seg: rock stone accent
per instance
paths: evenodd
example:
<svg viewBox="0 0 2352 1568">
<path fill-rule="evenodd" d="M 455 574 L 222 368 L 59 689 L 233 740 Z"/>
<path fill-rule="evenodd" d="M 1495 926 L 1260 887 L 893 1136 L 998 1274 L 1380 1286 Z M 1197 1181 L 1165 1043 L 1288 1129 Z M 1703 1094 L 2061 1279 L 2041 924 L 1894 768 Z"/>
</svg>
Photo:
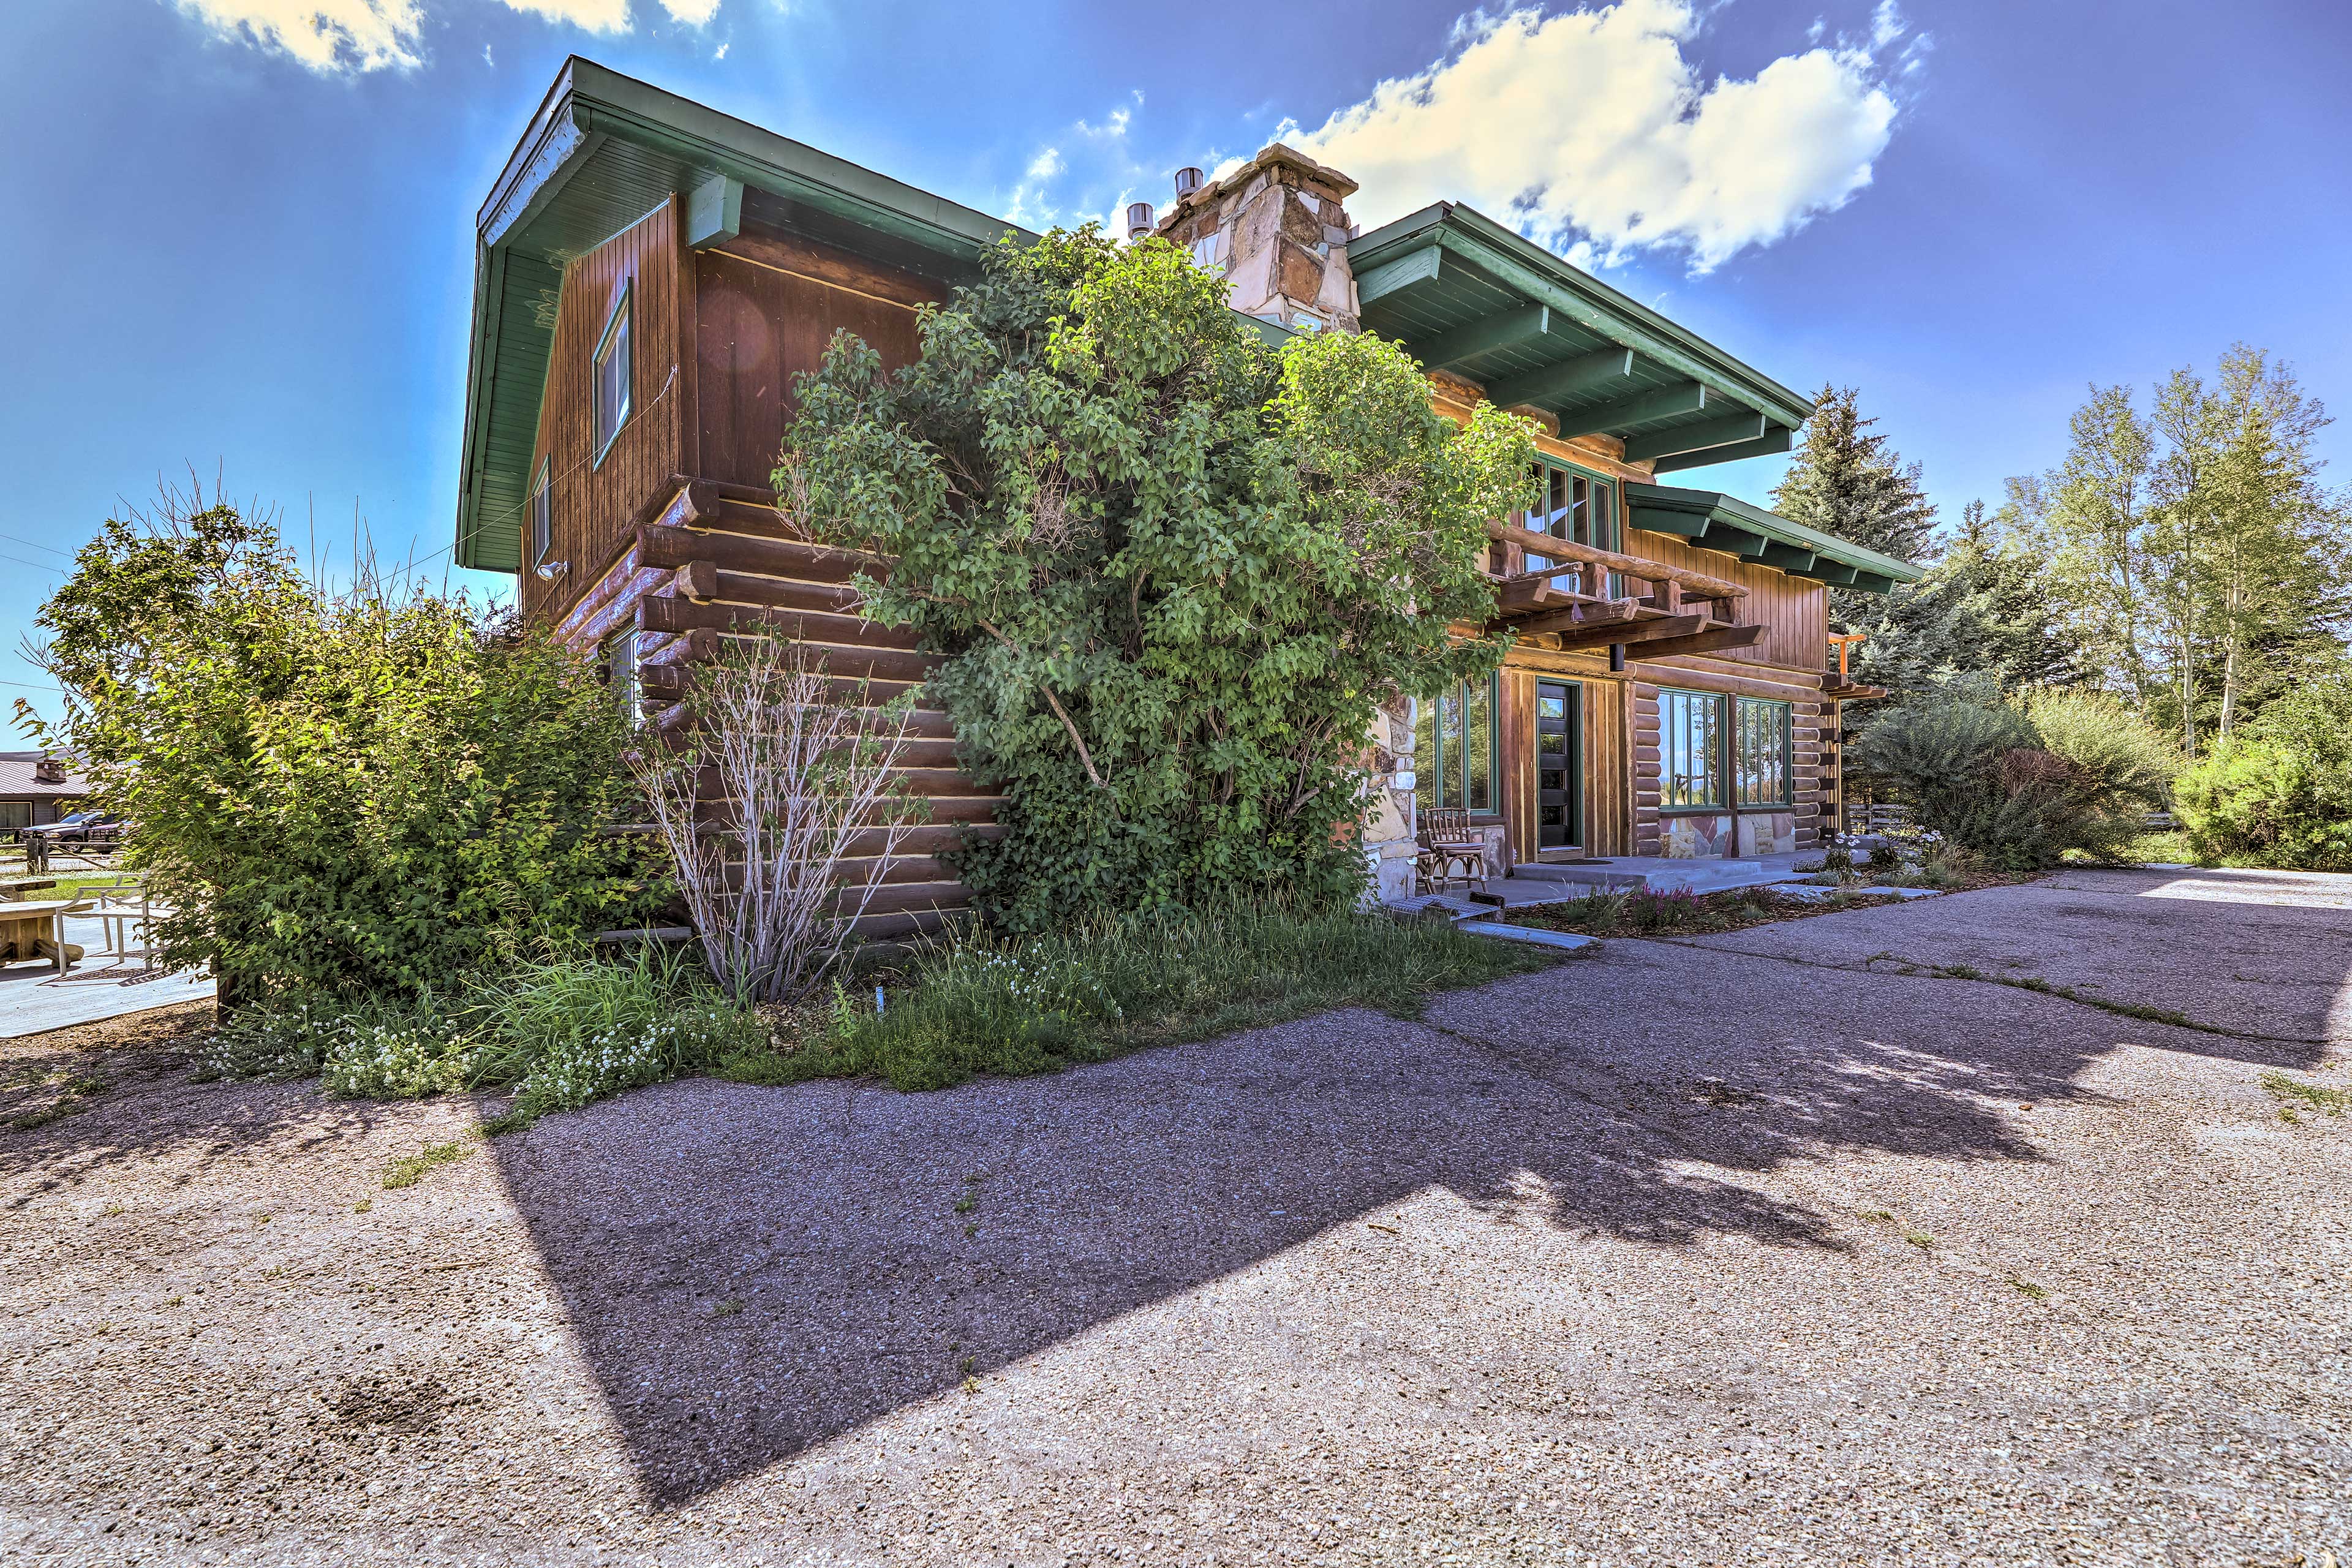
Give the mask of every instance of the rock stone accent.
<svg viewBox="0 0 2352 1568">
<path fill-rule="evenodd" d="M 1360 331 L 1359 307 L 1346 248 L 1355 230 L 1342 203 L 1359 188 L 1354 181 L 1277 142 L 1234 172 L 1182 195 L 1157 225 L 1158 234 L 1192 251 L 1201 266 L 1223 268 L 1228 279 L 1230 301 L 1236 310 L 1298 331 Z"/>
</svg>

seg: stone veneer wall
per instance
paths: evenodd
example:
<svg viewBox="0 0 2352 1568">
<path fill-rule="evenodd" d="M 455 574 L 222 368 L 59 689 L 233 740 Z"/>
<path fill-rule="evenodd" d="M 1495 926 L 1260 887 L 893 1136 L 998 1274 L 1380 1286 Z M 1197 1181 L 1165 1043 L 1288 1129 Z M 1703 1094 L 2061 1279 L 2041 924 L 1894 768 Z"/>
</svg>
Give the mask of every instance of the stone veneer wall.
<svg viewBox="0 0 2352 1568">
<path fill-rule="evenodd" d="M 1360 331 L 1359 306 L 1346 249 L 1354 229 L 1342 204 L 1358 187 L 1352 180 L 1277 142 L 1231 174 L 1181 197 L 1156 227 L 1159 235 L 1192 250 L 1202 265 L 1224 270 L 1234 309 L 1298 330 Z"/>
</svg>

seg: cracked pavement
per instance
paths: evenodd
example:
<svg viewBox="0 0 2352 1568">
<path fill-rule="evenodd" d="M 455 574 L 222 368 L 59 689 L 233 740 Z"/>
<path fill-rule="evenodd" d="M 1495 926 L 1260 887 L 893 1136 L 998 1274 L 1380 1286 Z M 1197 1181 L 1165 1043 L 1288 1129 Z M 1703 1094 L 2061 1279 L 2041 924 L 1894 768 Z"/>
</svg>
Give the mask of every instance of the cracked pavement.
<svg viewBox="0 0 2352 1568">
<path fill-rule="evenodd" d="M 1058 1075 L 915 1096 L 837 1083 L 776 1089 L 692 1079 L 557 1117 L 387 1191 L 386 1163 L 466 1134 L 480 1107 L 464 1097 L 393 1107 L 324 1100 L 312 1085 L 190 1085 L 166 1044 L 89 1052 L 16 1042 L 10 1069 L 104 1079 L 77 1114 L 0 1137 L 0 1560 L 66 1563 L 2281 1563 L 2352 1549 L 2352 1121 L 2311 1106 L 2286 1121 L 2263 1075 L 2352 1089 L 2352 878 L 2074 871 L 2042 883 L 1867 909 L 1685 942 L 1619 941 L 1549 972 L 1436 999 L 1418 1023 L 1354 1010 Z M 2024 988 L 2027 978 L 2198 1022 L 2179 1028 Z"/>
</svg>

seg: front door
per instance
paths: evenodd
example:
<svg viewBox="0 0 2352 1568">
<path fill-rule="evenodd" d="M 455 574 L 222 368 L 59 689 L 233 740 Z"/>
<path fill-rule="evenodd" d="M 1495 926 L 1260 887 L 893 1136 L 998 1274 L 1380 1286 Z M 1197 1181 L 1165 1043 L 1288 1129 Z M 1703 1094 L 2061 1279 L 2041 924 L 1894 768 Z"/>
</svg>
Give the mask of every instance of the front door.
<svg viewBox="0 0 2352 1568">
<path fill-rule="evenodd" d="M 1536 751 L 1536 834 L 1538 852 L 1571 850 L 1582 845 L 1580 683 L 1538 679 L 1536 685 L 1534 740 Z"/>
</svg>

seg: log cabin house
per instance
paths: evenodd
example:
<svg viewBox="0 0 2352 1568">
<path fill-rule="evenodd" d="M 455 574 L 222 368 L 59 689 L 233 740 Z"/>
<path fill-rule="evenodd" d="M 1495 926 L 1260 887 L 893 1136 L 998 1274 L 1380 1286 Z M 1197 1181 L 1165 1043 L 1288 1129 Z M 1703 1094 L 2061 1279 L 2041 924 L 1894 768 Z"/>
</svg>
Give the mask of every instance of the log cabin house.
<svg viewBox="0 0 2352 1568">
<path fill-rule="evenodd" d="M 1227 274 L 1234 305 L 1276 341 L 1298 331 L 1370 330 L 1398 341 L 1428 368 L 1434 407 L 1459 417 L 1484 396 L 1540 423 L 1542 506 L 1490 526 L 1499 616 L 1518 637 L 1496 676 L 1436 700 L 1397 704 L 1374 761 L 1389 777 L 1367 832 L 1381 896 L 1410 892 L 1414 815 L 1432 805 L 1467 809 L 1496 870 L 1628 855 L 1727 856 L 1811 847 L 1834 813 L 1839 703 L 1864 694 L 1830 673 L 1825 584 L 1884 591 L 1917 571 L 1719 493 L 1660 482 L 1679 470 L 1788 447 L 1810 402 L 1469 207 L 1444 203 L 1363 234 L 1346 216 L 1347 178 L 1279 145 L 1215 182 L 1186 169 L 1166 217 L 1131 209 L 1130 237 L 1156 230 Z M 861 619 L 849 583 L 858 559 L 800 542 L 778 521 L 767 486 L 791 409 L 792 383 L 846 328 L 896 365 L 915 355 L 917 312 L 975 275 L 982 248 L 1024 230 L 576 58 L 566 63 L 480 209 L 456 550 L 459 565 L 517 574 L 520 613 L 602 654 L 634 711 L 658 716 L 728 631 L 757 626 L 822 648 L 833 671 L 895 695 L 929 668 L 908 636 Z M 923 714 L 909 776 L 931 805 L 863 927 L 877 937 L 924 928 L 967 901 L 940 853 L 992 826 L 992 799 L 958 773 L 945 715 Z"/>
</svg>

